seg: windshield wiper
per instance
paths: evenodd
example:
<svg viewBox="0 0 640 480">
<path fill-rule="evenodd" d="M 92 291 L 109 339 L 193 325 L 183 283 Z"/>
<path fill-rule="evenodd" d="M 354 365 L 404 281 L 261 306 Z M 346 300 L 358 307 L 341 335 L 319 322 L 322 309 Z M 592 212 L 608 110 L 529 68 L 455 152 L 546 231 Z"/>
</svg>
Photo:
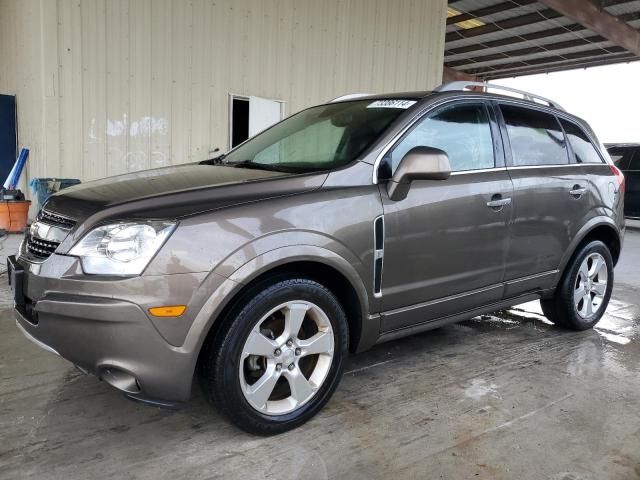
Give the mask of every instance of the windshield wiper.
<svg viewBox="0 0 640 480">
<path fill-rule="evenodd" d="M 280 165 L 274 164 L 264 164 L 252 161 L 253 160 L 246 160 L 238 162 L 227 163 L 224 165 L 236 168 L 257 169 L 262 170 L 283 172 L 286 173 L 296 173 L 295 169 L 284 167 Z"/>
<path fill-rule="evenodd" d="M 216 157 L 198 162 L 201 165 L 219 165 L 223 164 L 222 160 L 227 156 L 223 154 Z"/>
</svg>

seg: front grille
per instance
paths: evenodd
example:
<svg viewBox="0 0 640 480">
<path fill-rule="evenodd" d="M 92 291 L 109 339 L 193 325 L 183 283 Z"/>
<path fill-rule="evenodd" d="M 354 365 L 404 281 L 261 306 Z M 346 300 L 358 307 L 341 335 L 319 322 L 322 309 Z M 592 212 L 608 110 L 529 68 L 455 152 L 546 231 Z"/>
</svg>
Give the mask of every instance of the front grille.
<svg viewBox="0 0 640 480">
<path fill-rule="evenodd" d="M 27 235 L 26 242 L 26 248 L 29 254 L 37 258 L 42 259 L 46 259 L 56 250 L 60 243 L 53 241 L 45 240 L 31 236 L 32 235 Z"/>
<path fill-rule="evenodd" d="M 38 261 L 43 261 L 53 254 L 63 239 L 76 224 L 76 221 L 65 216 L 43 209 L 38 214 L 36 220 L 32 225 L 26 235 L 24 245 L 24 253 L 33 260 Z"/>
<path fill-rule="evenodd" d="M 76 222 L 71 219 L 55 213 L 47 211 L 43 209 L 38 213 L 37 221 L 42 221 L 51 225 L 57 226 L 64 229 L 70 229 L 74 227 Z"/>
</svg>

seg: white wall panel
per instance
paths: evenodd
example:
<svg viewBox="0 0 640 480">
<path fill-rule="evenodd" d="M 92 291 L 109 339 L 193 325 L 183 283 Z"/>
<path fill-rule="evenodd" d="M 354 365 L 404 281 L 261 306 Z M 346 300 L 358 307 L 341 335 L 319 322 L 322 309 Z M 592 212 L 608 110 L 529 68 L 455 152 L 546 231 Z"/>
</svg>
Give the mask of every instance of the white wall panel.
<svg viewBox="0 0 640 480">
<path fill-rule="evenodd" d="M 285 100 L 287 114 L 344 93 L 416 90 L 428 89 L 441 82 L 446 0 L 13 0 L 0 0 L 0 93 L 16 93 L 19 113 L 20 143 L 33 149 L 27 172 L 29 177 L 46 176 L 76 177 L 86 180 L 132 171 L 208 158 L 216 147 L 226 151 L 228 139 L 228 93 Z"/>
</svg>

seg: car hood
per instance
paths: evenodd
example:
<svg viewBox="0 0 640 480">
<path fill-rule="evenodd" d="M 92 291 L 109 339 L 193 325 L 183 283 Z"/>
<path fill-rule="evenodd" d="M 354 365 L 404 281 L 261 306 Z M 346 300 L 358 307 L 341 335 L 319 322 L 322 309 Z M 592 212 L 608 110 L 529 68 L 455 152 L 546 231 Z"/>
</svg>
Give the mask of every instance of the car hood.
<svg viewBox="0 0 640 480">
<path fill-rule="evenodd" d="M 46 205 L 46 209 L 81 222 L 92 216 L 92 225 L 106 218 L 178 218 L 237 204 L 298 193 L 319 188 L 328 174 L 293 174 L 263 170 L 194 163 L 137 172 L 89 182 L 65 189 L 51 196 Z"/>
</svg>

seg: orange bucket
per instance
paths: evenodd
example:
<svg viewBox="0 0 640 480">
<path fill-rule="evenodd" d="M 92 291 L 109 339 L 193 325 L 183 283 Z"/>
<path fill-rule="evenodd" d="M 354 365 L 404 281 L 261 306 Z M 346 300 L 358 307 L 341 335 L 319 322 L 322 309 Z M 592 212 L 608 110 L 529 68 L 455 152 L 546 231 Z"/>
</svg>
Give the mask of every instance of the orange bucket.
<svg viewBox="0 0 640 480">
<path fill-rule="evenodd" d="M 28 213 L 31 201 L 5 201 L 0 203 L 0 228 L 12 233 L 24 232 L 27 226 Z"/>
</svg>

